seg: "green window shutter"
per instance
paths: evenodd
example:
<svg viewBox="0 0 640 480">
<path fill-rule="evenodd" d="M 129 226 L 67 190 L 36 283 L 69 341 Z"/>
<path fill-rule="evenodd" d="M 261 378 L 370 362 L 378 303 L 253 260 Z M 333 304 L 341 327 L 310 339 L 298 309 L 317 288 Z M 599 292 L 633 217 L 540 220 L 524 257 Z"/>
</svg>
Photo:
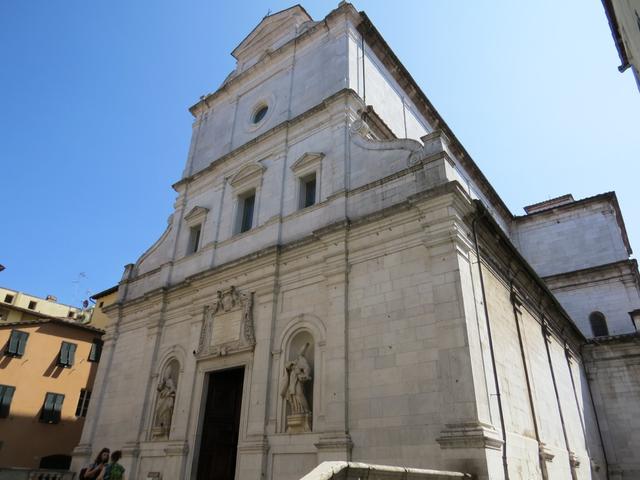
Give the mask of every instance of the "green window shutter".
<svg viewBox="0 0 640 480">
<path fill-rule="evenodd" d="M 19 339 L 18 333 L 20 332 L 13 330 L 15 331 L 12 331 L 10 336 L 8 349 L 8 353 L 14 355 L 18 355 Z"/>
<path fill-rule="evenodd" d="M 12 400 L 13 395 L 15 391 L 15 387 L 3 385 L 0 385 L 0 418 L 7 418 L 9 415 L 10 407 Z"/>
<path fill-rule="evenodd" d="M 79 398 L 75 414 L 76 417 L 82 416 L 81 415 L 85 397 L 85 389 L 81 389 Z"/>
<path fill-rule="evenodd" d="M 88 360 L 94 362 L 99 362 L 101 355 L 103 342 L 99 339 L 95 339 L 92 344 Z"/>
<path fill-rule="evenodd" d="M 91 391 L 86 391 L 83 408 L 81 413 L 82 417 L 86 417 L 90 400 L 91 398 Z"/>
<path fill-rule="evenodd" d="M 54 409 L 55 399 L 55 394 L 47 393 L 46 395 L 44 404 L 41 416 L 41 420 L 45 422 L 51 422 L 52 418 L 52 414 Z"/>
<path fill-rule="evenodd" d="M 59 354 L 59 357 L 58 364 L 63 366 L 66 365 L 68 353 L 67 349 L 66 344 L 65 342 L 62 342 Z"/>
<path fill-rule="evenodd" d="M 21 356 L 24 355 L 26 345 L 28 337 L 28 333 L 24 332 L 17 332 L 19 333 L 18 340 L 18 350 L 17 354 Z"/>
<path fill-rule="evenodd" d="M 76 345 L 74 344 L 69 344 L 68 357 L 68 366 L 72 366 L 74 363 L 75 357 Z"/>
<path fill-rule="evenodd" d="M 64 395 L 58 394 L 57 394 L 54 401 L 53 420 L 56 423 L 60 422 L 63 400 L 64 402 Z"/>
</svg>

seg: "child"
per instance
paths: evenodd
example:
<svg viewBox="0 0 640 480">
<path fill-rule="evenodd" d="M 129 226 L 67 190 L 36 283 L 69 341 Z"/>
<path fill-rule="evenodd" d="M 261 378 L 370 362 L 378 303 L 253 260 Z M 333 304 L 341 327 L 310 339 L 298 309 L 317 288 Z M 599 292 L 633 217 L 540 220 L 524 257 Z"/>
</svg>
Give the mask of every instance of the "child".
<svg viewBox="0 0 640 480">
<path fill-rule="evenodd" d="M 98 478 L 98 480 L 123 480 L 126 478 L 124 476 L 125 468 L 117 462 L 121 457 L 121 451 L 117 450 L 111 454 L 111 462 L 103 469 Z"/>
</svg>

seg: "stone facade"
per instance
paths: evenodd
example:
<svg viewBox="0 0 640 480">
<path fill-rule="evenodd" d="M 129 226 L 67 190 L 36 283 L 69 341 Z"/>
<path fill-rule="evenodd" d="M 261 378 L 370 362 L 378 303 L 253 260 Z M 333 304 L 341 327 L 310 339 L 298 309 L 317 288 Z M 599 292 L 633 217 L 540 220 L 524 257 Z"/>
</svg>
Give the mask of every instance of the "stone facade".
<svg viewBox="0 0 640 480">
<path fill-rule="evenodd" d="M 325 461 L 361 462 L 457 472 L 481 478 L 605 478 L 607 469 L 581 355 L 585 338 L 515 246 L 513 216 L 365 15 L 343 2 L 323 20 L 315 23 L 299 5 L 265 18 L 233 52 L 238 65 L 216 92 L 202 98 L 191 110 L 195 118 L 192 142 L 183 178 L 173 186 L 179 194 L 165 234 L 123 275 L 116 303 L 106 309 L 111 318 L 91 409 L 74 459 L 77 468 L 102 446 L 122 447 L 129 478 L 198 479 L 212 465 L 206 452 L 217 376 L 243 368 L 237 392 L 237 440 L 227 457 L 236 469 L 223 478 L 297 480 Z"/>
</svg>

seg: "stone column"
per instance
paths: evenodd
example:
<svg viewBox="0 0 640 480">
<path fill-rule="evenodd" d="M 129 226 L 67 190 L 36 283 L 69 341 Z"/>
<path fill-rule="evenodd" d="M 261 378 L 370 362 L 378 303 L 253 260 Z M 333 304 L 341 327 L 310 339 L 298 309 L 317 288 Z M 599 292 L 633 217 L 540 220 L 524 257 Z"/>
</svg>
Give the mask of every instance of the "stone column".
<svg viewBox="0 0 640 480">
<path fill-rule="evenodd" d="M 333 460 L 349 461 L 351 453 L 351 441 L 348 431 L 348 276 L 348 231 L 349 227 L 347 223 L 330 231 L 320 232 L 321 240 L 327 247 L 324 276 L 326 280 L 327 302 L 327 332 L 324 369 L 324 376 L 325 383 L 322 387 L 324 391 L 327 402 L 324 406 L 325 417 L 324 422 L 324 429 L 315 445 L 318 451 L 318 462 Z"/>
<path fill-rule="evenodd" d="M 274 270 L 268 275 L 270 282 L 257 288 L 254 294 L 253 310 L 256 342 L 253 354 L 252 370 L 244 374 L 250 376 L 249 396 L 242 400 L 250 402 L 247 409 L 246 435 L 240 435 L 238 449 L 238 478 L 250 480 L 260 480 L 266 476 L 266 472 L 268 445 L 266 431 L 270 405 L 269 399 L 270 393 L 271 365 L 272 335 L 277 302 L 277 289 L 276 285 L 278 254 L 274 258 Z"/>
</svg>

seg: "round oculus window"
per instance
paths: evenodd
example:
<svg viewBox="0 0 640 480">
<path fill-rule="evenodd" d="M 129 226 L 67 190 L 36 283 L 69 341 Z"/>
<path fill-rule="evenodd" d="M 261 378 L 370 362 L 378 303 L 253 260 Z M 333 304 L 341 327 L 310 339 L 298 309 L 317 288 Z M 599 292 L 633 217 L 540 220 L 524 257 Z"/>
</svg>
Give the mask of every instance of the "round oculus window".
<svg viewBox="0 0 640 480">
<path fill-rule="evenodd" d="M 255 112 L 252 120 L 254 124 L 258 124 L 266 115 L 268 111 L 268 107 L 267 105 L 263 105 L 258 108 Z"/>
</svg>

